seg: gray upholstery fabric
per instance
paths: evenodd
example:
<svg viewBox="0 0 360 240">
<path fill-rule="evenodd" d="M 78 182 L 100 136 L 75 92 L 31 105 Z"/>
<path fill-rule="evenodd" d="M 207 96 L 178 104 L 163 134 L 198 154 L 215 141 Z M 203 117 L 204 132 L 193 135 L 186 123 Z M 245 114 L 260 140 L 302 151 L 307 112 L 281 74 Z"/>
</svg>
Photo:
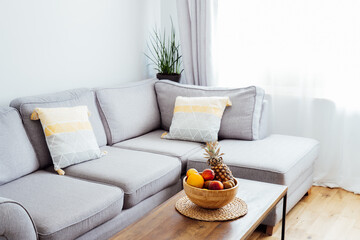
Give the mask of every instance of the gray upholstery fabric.
<svg viewBox="0 0 360 240">
<path fill-rule="evenodd" d="M 108 128 L 108 144 L 111 145 L 120 141 L 141 135 L 151 131 L 160 127 L 160 113 L 158 108 L 154 85 L 157 80 L 152 79 L 126 84 L 116 88 L 110 88 L 98 89 L 96 93 L 99 104 L 104 116 L 105 121 L 104 126 Z"/>
<path fill-rule="evenodd" d="M 88 108 L 91 114 L 89 118 L 90 121 L 99 146 L 103 146 L 107 143 L 105 131 L 103 126 L 101 120 L 96 103 L 95 94 L 88 89 L 75 89 L 73 90 L 65 91 L 57 93 L 37 96 L 19 98 L 14 100 L 9 104 L 13 107 L 17 108 L 21 114 L 24 126 L 33 145 L 38 159 L 42 168 L 52 164 L 49 151 L 47 147 L 40 121 L 34 121 L 30 120 L 31 114 L 36 107 L 40 107 L 44 108 L 49 107 L 70 107 L 84 105 L 88 106 Z"/>
<path fill-rule="evenodd" d="M 197 151 L 202 148 L 202 144 L 195 142 L 182 141 L 178 140 L 173 140 L 161 139 L 160 137 L 164 130 L 156 130 L 149 133 L 136 138 L 135 138 L 118 143 L 112 146 L 114 147 L 142 151 L 165 155 L 179 158 L 181 162 L 182 166 L 182 172 L 186 171 L 187 157 Z"/>
<path fill-rule="evenodd" d="M 224 161 L 230 168 L 234 176 L 236 177 L 259 181 L 286 185 L 289 186 L 298 179 L 303 172 L 312 166 L 319 153 L 319 143 L 315 140 L 306 138 L 281 135 L 272 135 L 262 140 L 254 141 L 226 140 L 220 141 L 221 152 L 225 152 Z M 200 170 L 206 168 L 206 159 L 203 158 L 203 151 L 196 153 L 189 157 L 188 168 L 195 168 Z"/>
<path fill-rule="evenodd" d="M 27 136 L 19 115 L 16 109 L 7 107 L 0 107 L 0 177 L 0 185 L 8 182 L 37 170 L 39 166 L 34 150 Z"/>
<path fill-rule="evenodd" d="M 259 139 L 263 139 L 269 136 L 271 131 L 270 126 L 271 126 L 270 119 L 270 101 L 265 99 L 264 100 L 262 106 L 262 110 L 261 114 L 259 130 Z"/>
<path fill-rule="evenodd" d="M 313 168 L 309 168 L 309 169 L 305 171 L 303 175 L 299 177 L 299 178 L 291 187 L 290 185 L 288 189 L 287 208 L 287 213 L 296 205 L 311 187 L 313 182 Z M 282 211 L 283 201 L 281 200 L 277 205 L 275 209 L 271 211 L 269 215 L 267 217 L 262 223 L 265 225 L 271 226 L 275 226 L 282 218 Z"/>
<path fill-rule="evenodd" d="M 264 96 L 264 91 L 260 88 L 254 86 L 245 88 L 231 89 L 193 86 L 180 84 L 169 81 L 159 81 L 155 83 L 155 87 L 161 116 L 162 126 L 165 130 L 168 130 L 171 124 L 176 96 L 193 97 L 220 96 L 229 96 L 233 106 L 227 108 L 224 112 L 221 123 L 219 134 L 219 138 L 253 140 L 259 139 L 259 128 L 262 104 Z"/>
<path fill-rule="evenodd" d="M 67 175 L 112 185 L 119 187 L 124 190 L 125 195 L 124 208 L 129 208 L 137 204 L 148 197 L 175 183 L 180 177 L 181 166 L 178 159 L 166 156 L 143 152 L 123 149 L 106 146 L 101 148 L 102 152 L 107 150 L 108 154 L 99 159 L 94 160 L 71 166 L 64 169 Z"/>
<path fill-rule="evenodd" d="M 180 178 L 177 183 L 169 187 L 142 201 L 134 207 L 128 209 L 124 209 L 119 215 L 107 222 L 94 229 L 80 237 L 78 240 L 92 240 L 109 239 L 113 236 L 118 232 L 133 223 L 139 220 L 153 209 L 174 195 L 182 189 L 182 181 Z"/>
<path fill-rule="evenodd" d="M 0 187 L 0 196 L 12 199 L 22 204 L 28 211 L 33 218 L 39 234 L 39 239 L 73 239 L 79 236 L 118 215 L 121 211 L 123 204 L 123 193 L 121 189 L 114 187 L 85 181 L 65 176 L 61 176 L 41 170 L 1 186 Z"/>
<path fill-rule="evenodd" d="M 37 240 L 37 235 L 36 228 L 30 216 L 24 207 L 20 204 L 12 200 L 0 197 L 0 239 L 3 238 L 9 240 L 20 240 L 18 239 Z"/>
<path fill-rule="evenodd" d="M 290 211 L 312 185 L 313 164 L 319 153 L 319 143 L 312 139 L 281 135 L 272 135 L 262 140 L 254 141 L 226 140 L 220 141 L 221 152 L 225 152 L 224 161 L 230 168 L 234 176 L 236 177 L 284 185 L 288 186 L 288 195 L 287 212 Z M 274 226 L 282 219 L 282 200 L 263 222 L 264 225 Z M 188 168 L 203 169 L 207 167 L 206 160 L 202 158 L 202 152 L 197 152 L 189 157 Z"/>
</svg>

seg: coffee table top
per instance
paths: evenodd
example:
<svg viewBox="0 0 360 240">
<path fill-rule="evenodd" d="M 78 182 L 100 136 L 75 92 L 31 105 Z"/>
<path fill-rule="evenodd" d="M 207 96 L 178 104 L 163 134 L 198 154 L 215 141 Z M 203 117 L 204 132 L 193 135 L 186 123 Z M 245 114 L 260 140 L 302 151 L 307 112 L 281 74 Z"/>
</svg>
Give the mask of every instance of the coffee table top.
<svg viewBox="0 0 360 240">
<path fill-rule="evenodd" d="M 287 191 L 287 187 L 285 186 L 241 179 L 238 179 L 239 187 L 237 196 L 246 202 L 248 206 L 248 212 L 245 216 L 235 220 L 223 222 L 209 222 L 194 220 L 181 215 L 175 208 L 176 201 L 185 195 L 184 190 L 178 193 L 168 200 L 153 210 L 143 218 L 137 222 L 124 229 L 114 236 L 111 240 L 130 239 L 208 239 L 246 239 L 265 218 L 277 203 L 283 198 Z"/>
</svg>

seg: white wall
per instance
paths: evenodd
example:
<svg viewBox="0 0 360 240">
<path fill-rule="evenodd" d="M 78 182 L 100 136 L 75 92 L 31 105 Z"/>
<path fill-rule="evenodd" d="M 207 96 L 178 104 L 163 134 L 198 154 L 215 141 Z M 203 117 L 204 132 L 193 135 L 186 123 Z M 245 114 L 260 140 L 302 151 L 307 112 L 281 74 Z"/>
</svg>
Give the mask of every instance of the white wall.
<svg viewBox="0 0 360 240">
<path fill-rule="evenodd" d="M 153 76 L 152 68 L 147 66 L 148 62 L 142 53 L 146 50 L 146 43 L 148 36 L 155 24 L 160 25 L 161 19 L 161 0 L 0 0 L 0 106 L 8 105 L 9 101 L 16 97 L 54 92 L 73 88 L 84 87 L 110 86 L 129 81 L 134 81 Z"/>
<path fill-rule="evenodd" d="M 162 26 L 163 28 L 170 29 L 171 27 L 171 23 L 170 16 L 172 20 L 174 25 L 175 30 L 177 34 L 177 36 L 179 41 L 179 36 L 178 29 L 179 31 L 177 15 L 176 0 L 161 0 L 161 20 Z"/>
<path fill-rule="evenodd" d="M 180 37 L 178 20 L 177 9 L 177 3 L 176 5 L 177 0 L 161 0 L 161 20 L 162 28 L 167 30 L 165 31 L 170 32 L 171 26 L 171 20 L 172 18 L 174 29 L 175 29 L 176 37 L 177 41 L 180 42 Z M 185 75 L 186 74 L 182 73 L 181 79 L 181 83 L 185 81 Z M 180 46 L 180 55 L 181 53 L 181 44 Z"/>
</svg>

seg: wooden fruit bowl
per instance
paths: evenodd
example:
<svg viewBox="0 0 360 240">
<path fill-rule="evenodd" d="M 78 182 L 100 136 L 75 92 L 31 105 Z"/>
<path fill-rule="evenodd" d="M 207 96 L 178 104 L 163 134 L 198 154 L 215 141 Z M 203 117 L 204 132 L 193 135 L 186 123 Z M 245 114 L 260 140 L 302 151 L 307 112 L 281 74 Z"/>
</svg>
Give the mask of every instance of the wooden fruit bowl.
<svg viewBox="0 0 360 240">
<path fill-rule="evenodd" d="M 202 188 L 197 188 L 190 185 L 186 183 L 187 177 L 184 177 L 183 182 L 183 184 L 184 190 L 188 198 L 195 204 L 201 207 L 209 209 L 217 209 L 222 207 L 226 205 L 232 201 L 235 197 L 237 193 L 238 189 L 238 183 L 236 179 L 234 179 L 236 185 L 232 188 L 220 190 L 210 190 Z"/>
</svg>

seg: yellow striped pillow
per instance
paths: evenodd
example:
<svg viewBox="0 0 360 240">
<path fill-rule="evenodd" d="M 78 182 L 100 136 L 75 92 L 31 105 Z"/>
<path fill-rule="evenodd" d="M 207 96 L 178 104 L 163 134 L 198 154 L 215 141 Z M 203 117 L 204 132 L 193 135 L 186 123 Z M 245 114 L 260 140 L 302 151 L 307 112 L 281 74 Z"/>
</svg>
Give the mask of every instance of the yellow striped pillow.
<svg viewBox="0 0 360 240">
<path fill-rule="evenodd" d="M 210 142 L 217 141 L 222 117 L 226 106 L 232 106 L 229 97 L 185 97 L 177 96 L 175 103 L 174 112 L 172 121 L 168 134 L 166 131 L 161 137 L 165 139 L 175 139 L 202 142 Z"/>
<path fill-rule="evenodd" d="M 40 120 L 45 136 L 46 141 L 54 164 L 54 169 L 63 176 L 64 172 L 61 168 L 85 161 L 98 158 L 102 156 L 101 152 L 98 145 L 90 122 L 88 116 L 89 114 L 87 106 L 76 106 L 78 107 L 62 108 L 36 108 L 31 115 L 31 120 Z"/>
</svg>

